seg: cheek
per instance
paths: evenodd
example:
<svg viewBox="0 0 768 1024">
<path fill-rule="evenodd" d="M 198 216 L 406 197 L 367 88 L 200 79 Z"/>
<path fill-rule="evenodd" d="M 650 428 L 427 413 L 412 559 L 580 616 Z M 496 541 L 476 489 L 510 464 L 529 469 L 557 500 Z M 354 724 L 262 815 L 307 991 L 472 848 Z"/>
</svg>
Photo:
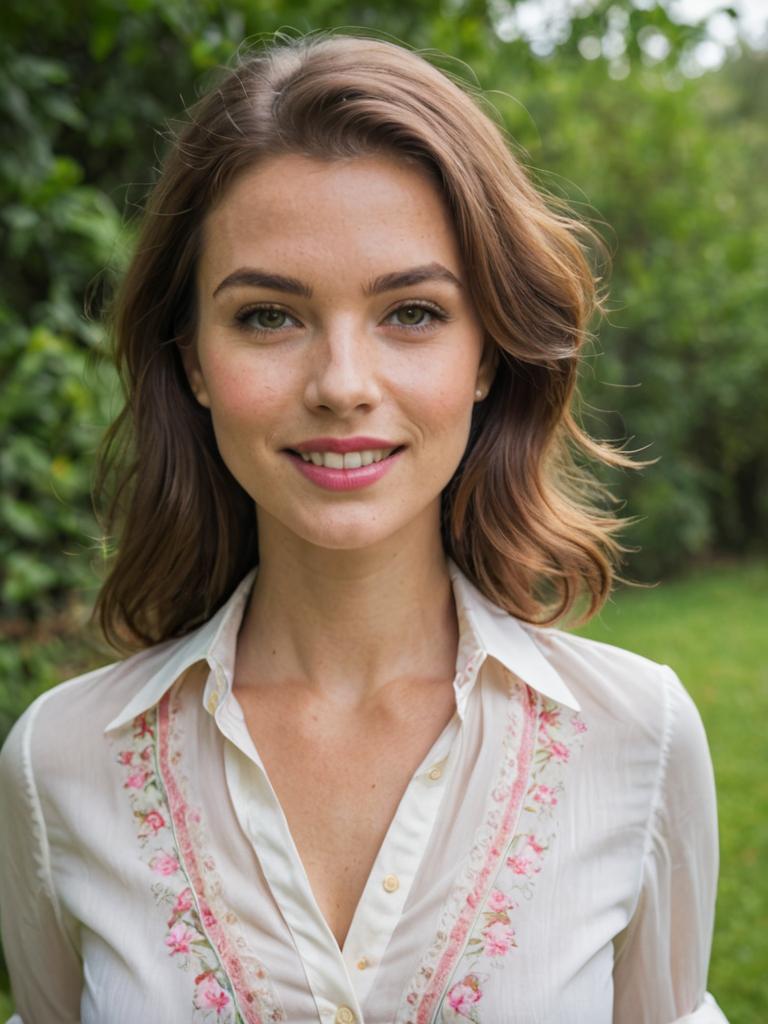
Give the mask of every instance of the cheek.
<svg viewBox="0 0 768 1024">
<path fill-rule="evenodd" d="M 422 387 L 411 389 L 408 398 L 409 418 L 417 425 L 424 456 L 418 463 L 418 472 L 421 483 L 431 490 L 440 491 L 446 486 L 456 471 L 467 446 L 474 406 L 474 367 L 453 364 L 443 368 L 433 366 Z"/>
<path fill-rule="evenodd" d="M 250 428 L 261 424 L 267 430 L 274 416 L 283 406 L 288 389 L 286 380 L 275 380 L 275 372 L 265 372 L 263 368 L 253 364 L 253 360 L 210 359 L 202 366 L 210 400 L 211 412 L 217 434 L 237 431 L 238 427 Z"/>
</svg>

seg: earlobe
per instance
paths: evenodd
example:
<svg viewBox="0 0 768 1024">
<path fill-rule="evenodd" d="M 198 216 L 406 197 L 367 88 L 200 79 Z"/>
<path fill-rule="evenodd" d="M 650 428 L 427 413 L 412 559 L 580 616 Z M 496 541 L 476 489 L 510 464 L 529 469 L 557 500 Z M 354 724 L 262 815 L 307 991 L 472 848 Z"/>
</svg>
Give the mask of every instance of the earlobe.
<svg viewBox="0 0 768 1024">
<path fill-rule="evenodd" d="M 478 371 L 476 382 L 475 399 L 480 401 L 487 397 L 493 383 L 499 359 L 498 347 L 491 341 L 487 341 L 485 350 Z"/>
<path fill-rule="evenodd" d="M 206 408 L 210 408 L 210 404 L 209 397 L 205 388 L 202 383 L 202 380 L 199 374 L 190 377 L 190 386 L 193 394 L 200 405 Z"/>
<path fill-rule="evenodd" d="M 205 408 L 210 408 L 209 398 L 195 349 L 194 343 L 181 344 L 177 343 L 178 348 L 184 371 L 191 391 L 198 403 Z"/>
</svg>

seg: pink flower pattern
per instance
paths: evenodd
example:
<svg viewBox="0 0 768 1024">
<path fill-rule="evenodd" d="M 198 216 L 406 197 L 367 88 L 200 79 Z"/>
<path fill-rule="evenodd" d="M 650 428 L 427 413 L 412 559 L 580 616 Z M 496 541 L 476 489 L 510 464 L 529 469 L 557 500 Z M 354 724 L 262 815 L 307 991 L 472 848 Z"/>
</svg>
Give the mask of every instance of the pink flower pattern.
<svg viewBox="0 0 768 1024">
<path fill-rule="evenodd" d="M 166 877 L 174 874 L 178 871 L 180 866 L 178 860 L 173 856 L 165 852 L 161 852 L 153 857 L 150 862 L 150 866 L 154 872 Z"/>
<path fill-rule="evenodd" d="M 195 980 L 193 1024 L 206 1024 L 214 1020 L 223 1024 L 245 1024 L 231 996 L 229 979 L 203 929 L 192 889 L 188 884 L 177 852 L 162 782 L 154 765 L 154 744 L 157 733 L 156 708 L 135 718 L 131 726 L 133 749 L 119 750 L 116 761 L 127 773 L 122 787 L 129 792 L 134 817 L 138 825 L 137 836 L 145 861 L 152 872 L 163 880 L 152 887 L 156 902 L 171 906 L 164 942 L 167 954 L 185 971 L 194 965 L 198 968 Z M 147 736 L 153 742 L 146 746 Z"/>
<path fill-rule="evenodd" d="M 230 998 L 226 991 L 220 986 L 213 975 L 207 975 L 200 979 L 196 987 L 195 1000 L 196 1008 L 204 1010 L 215 1010 L 219 1020 L 222 1011 L 228 1008 L 230 1003 Z"/>
<path fill-rule="evenodd" d="M 221 891 L 213 858 L 204 852 L 206 843 L 201 814 L 187 803 L 178 769 L 180 762 L 181 735 L 176 730 L 176 707 L 169 693 L 155 707 L 136 717 L 130 726 L 131 747 L 117 752 L 116 760 L 124 772 L 123 788 L 127 791 L 137 828 L 137 837 L 144 861 L 157 880 L 151 887 L 156 902 L 169 908 L 164 943 L 167 955 L 183 970 L 194 970 L 191 1024 L 274 1024 L 285 1020 L 284 1012 L 271 988 L 267 974 L 249 950 L 247 969 L 239 960 L 231 937 L 219 921 L 222 916 L 235 919 L 225 906 L 212 906 Z"/>
<path fill-rule="evenodd" d="M 511 689 L 506 749 L 516 751 L 517 759 L 503 762 L 488 805 L 488 824 L 479 830 L 468 863 L 479 863 L 493 867 L 482 896 L 478 886 L 486 867 L 474 868 L 460 888 L 452 892 L 440 918 L 440 932 L 407 988 L 395 1019 L 396 1024 L 465 1024 L 482 1024 L 483 994 L 524 938 L 514 924 L 514 914 L 522 900 L 530 900 L 547 854 L 555 838 L 564 785 L 563 776 L 587 728 L 578 714 L 524 686 Z M 497 807 L 506 801 L 516 808 L 516 831 L 511 831 L 500 848 L 499 839 L 486 843 L 490 823 L 499 820 Z M 457 950 L 455 937 L 463 935 L 459 925 L 465 907 L 471 907 L 475 918 Z M 446 960 L 452 965 L 438 1004 L 434 1002 L 435 991 L 445 975 L 439 973 Z M 522 769 L 525 779 L 522 799 L 515 796 Z M 532 713 L 534 725 L 530 734 L 527 726 Z"/>
<path fill-rule="evenodd" d="M 182 923 L 173 926 L 166 937 L 165 943 L 169 950 L 171 955 L 182 953 L 189 953 L 191 943 L 196 939 L 196 933 Z"/>
<path fill-rule="evenodd" d="M 503 913 L 485 927 L 481 933 L 486 956 L 499 957 L 506 955 L 512 947 L 516 945 L 514 929 L 507 923 L 509 919 L 507 913 Z"/>
<path fill-rule="evenodd" d="M 457 972 L 461 974 L 465 963 L 497 967 L 518 945 L 515 929 L 511 925 L 511 914 L 519 905 L 512 893 L 527 899 L 532 898 L 534 879 L 541 872 L 546 853 L 555 836 L 546 832 L 563 788 L 561 772 L 587 728 L 580 716 L 543 698 L 538 715 L 537 746 L 532 759 L 532 769 L 521 822 L 527 826 L 515 834 L 508 847 L 494 887 L 490 891 L 467 944 Z M 444 1022 L 468 1020 L 475 1024 L 482 1024 L 479 1004 L 483 995 L 483 984 L 492 976 L 474 969 L 448 990 L 438 1018 Z"/>
<path fill-rule="evenodd" d="M 460 981 L 453 985 L 446 995 L 446 1003 L 455 1018 L 459 1020 L 464 1019 L 474 1022 L 478 1024 L 479 1020 L 475 1007 L 482 997 L 481 982 L 477 975 L 469 974 Z"/>
</svg>

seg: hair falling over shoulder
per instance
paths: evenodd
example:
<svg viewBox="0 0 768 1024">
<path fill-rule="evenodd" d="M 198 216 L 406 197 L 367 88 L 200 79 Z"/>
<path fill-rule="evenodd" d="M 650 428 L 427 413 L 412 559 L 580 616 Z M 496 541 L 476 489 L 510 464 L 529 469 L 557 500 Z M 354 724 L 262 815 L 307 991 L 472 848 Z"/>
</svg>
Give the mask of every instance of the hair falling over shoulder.
<svg viewBox="0 0 768 1024">
<path fill-rule="evenodd" d="M 623 451 L 588 437 L 573 413 L 580 356 L 600 300 L 587 253 L 599 240 L 558 201 L 535 188 L 479 97 L 409 49 L 370 37 L 320 33 L 291 40 L 279 39 L 243 57 L 192 108 L 170 146 L 144 212 L 135 251 L 109 316 L 116 361 L 126 393 L 125 407 L 105 438 L 96 481 L 97 500 L 106 499 L 105 530 L 117 549 L 96 607 L 105 638 L 120 650 L 136 650 L 188 632 L 211 616 L 259 557 L 253 504 L 219 457 L 208 411 L 193 400 L 178 351 L 194 337 L 196 312 L 194 284 L 203 220 L 237 175 L 267 157 L 295 152 L 331 159 L 382 152 L 420 163 L 434 176 L 451 213 L 474 301 L 489 341 L 497 347 L 498 366 L 489 397 L 477 404 L 466 454 L 443 496 L 443 538 L 446 552 L 489 599 L 522 620 L 547 624 L 562 618 L 586 599 L 581 619 L 594 615 L 608 596 L 623 548 L 615 537 L 622 522 L 607 510 L 613 500 L 586 465 L 635 466 Z"/>
</svg>

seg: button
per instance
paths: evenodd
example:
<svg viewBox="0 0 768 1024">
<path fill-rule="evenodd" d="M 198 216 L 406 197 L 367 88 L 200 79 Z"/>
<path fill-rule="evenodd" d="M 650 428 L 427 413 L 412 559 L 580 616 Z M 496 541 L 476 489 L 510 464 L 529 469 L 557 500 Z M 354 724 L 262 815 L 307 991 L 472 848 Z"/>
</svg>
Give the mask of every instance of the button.
<svg viewBox="0 0 768 1024">
<path fill-rule="evenodd" d="M 366 956 L 362 956 L 357 962 L 356 966 L 358 970 L 364 970 L 370 966 L 370 963 Z"/>
<path fill-rule="evenodd" d="M 399 887 L 399 880 L 397 876 L 393 874 L 387 874 L 383 880 L 383 888 L 388 893 L 394 893 Z"/>
<path fill-rule="evenodd" d="M 349 1007 L 341 1006 L 337 1010 L 334 1019 L 334 1024 L 355 1024 L 356 1020 L 355 1014 L 353 1012 Z"/>
<path fill-rule="evenodd" d="M 442 777 L 443 771 L 443 766 L 439 764 L 435 764 L 428 772 L 428 778 L 433 781 L 437 781 Z"/>
</svg>

